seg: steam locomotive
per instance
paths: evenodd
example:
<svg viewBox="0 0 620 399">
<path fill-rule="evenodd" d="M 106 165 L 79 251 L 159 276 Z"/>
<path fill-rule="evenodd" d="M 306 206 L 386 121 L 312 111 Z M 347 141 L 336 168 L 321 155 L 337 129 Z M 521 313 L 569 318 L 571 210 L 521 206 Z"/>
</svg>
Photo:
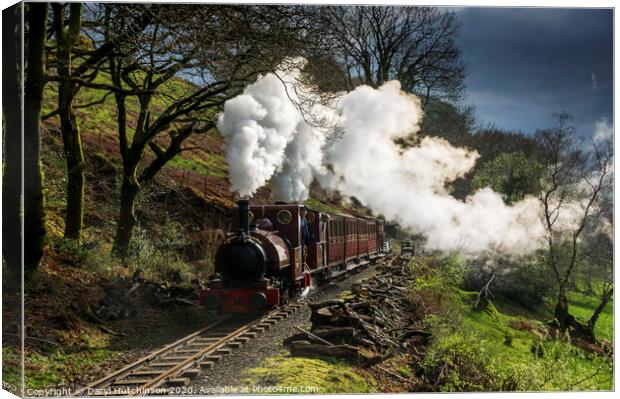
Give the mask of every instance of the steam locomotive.
<svg viewBox="0 0 620 399">
<path fill-rule="evenodd" d="M 210 279 L 206 288 L 200 292 L 200 302 L 209 309 L 224 313 L 252 313 L 282 304 L 309 291 L 311 287 L 344 275 L 380 257 L 385 256 L 383 224 L 381 220 L 326 213 L 310 209 L 297 204 L 251 205 L 248 200 L 240 200 L 233 216 L 227 237 L 215 254 L 215 273 Z"/>
</svg>

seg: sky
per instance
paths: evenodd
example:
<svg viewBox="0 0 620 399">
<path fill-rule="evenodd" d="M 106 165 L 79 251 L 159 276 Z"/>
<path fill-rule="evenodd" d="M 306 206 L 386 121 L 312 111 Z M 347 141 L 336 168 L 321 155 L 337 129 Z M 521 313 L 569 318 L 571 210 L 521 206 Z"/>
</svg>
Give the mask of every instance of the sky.
<svg viewBox="0 0 620 399">
<path fill-rule="evenodd" d="M 473 7 L 456 9 L 456 14 L 461 24 L 461 32 L 458 42 L 464 62 L 468 65 L 468 76 L 466 80 L 466 101 L 474 105 L 479 120 L 483 126 L 490 124 L 503 129 L 533 133 L 536 129 L 552 126 L 554 122 L 551 116 L 560 111 L 566 111 L 574 116 L 573 124 L 581 136 L 594 136 L 596 122 L 605 117 L 608 124 L 613 123 L 613 12 L 609 9 L 515 8 L 487 8 Z"/>
</svg>

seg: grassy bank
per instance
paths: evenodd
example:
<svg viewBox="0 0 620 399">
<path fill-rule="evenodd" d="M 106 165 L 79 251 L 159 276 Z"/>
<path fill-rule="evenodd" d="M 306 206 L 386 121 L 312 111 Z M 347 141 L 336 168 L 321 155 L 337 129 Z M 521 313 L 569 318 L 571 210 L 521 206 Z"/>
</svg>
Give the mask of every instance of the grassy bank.
<svg viewBox="0 0 620 399">
<path fill-rule="evenodd" d="M 418 277 L 412 289 L 415 295 L 431 298 L 442 295 L 442 308 L 440 312 L 428 315 L 428 321 L 432 326 L 434 337 L 419 372 L 426 385 L 441 391 L 559 391 L 582 390 L 613 390 L 613 372 L 611 359 L 587 352 L 571 344 L 568 337 L 555 339 L 542 320 L 511 316 L 500 312 L 491 304 L 482 310 L 474 310 L 476 293 L 463 291 L 457 288 L 458 280 L 455 276 L 455 269 L 448 261 L 433 272 L 425 265 L 414 266 L 422 277 Z M 576 314 L 590 315 L 596 305 L 595 298 L 586 299 L 573 296 L 572 311 Z M 605 310 L 605 316 L 597 330 L 601 337 L 611 337 L 613 322 L 611 307 Z"/>
</svg>

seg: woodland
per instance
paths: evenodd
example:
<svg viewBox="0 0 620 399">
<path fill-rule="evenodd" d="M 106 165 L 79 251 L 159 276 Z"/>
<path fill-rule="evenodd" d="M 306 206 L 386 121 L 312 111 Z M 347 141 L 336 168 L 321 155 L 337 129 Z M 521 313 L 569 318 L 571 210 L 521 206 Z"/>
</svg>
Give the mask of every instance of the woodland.
<svg viewBox="0 0 620 399">
<path fill-rule="evenodd" d="M 448 185 L 450 195 L 463 201 L 481 188 L 490 187 L 510 206 L 530 196 L 540 203 L 546 245 L 524 256 L 510 256 L 424 250 L 425 236 L 387 220 L 386 233 L 398 254 L 401 241 L 413 241 L 419 254 L 404 260 L 398 282 L 420 325 L 431 334 L 422 359 L 410 354 L 393 357 L 388 367 L 402 378 L 382 380 L 361 367 L 327 357 L 311 359 L 284 356 L 266 359 L 247 372 L 247 383 L 270 382 L 302 385 L 310 380 L 324 392 L 613 390 L 613 152 L 611 141 L 586 138 L 574 128 L 570 110 L 560 110 L 533 134 L 480 125 L 473 107 L 462 105 L 467 71 L 456 42 L 460 30 L 453 12 L 430 7 L 272 6 L 130 4 L 25 2 L 23 28 L 18 5 L 3 11 L 4 56 L 17 62 L 3 62 L 3 356 L 3 388 L 16 392 L 20 389 L 21 350 L 25 355 L 25 388 L 76 387 L 204 325 L 202 308 L 193 305 L 195 289 L 203 286 L 213 270 L 213 255 L 226 230 L 238 194 L 230 191 L 229 168 L 217 122 L 226 101 L 238 95 L 261 75 L 277 70 L 289 57 L 305 57 L 304 77 L 326 98 L 365 85 L 376 88 L 391 80 L 399 81 L 403 91 L 419 96 L 424 116 L 417 135 L 398 140 L 403 149 L 417 146 L 425 137 L 441 138 L 454 146 L 476 150 L 479 156 L 472 170 Z M 357 200 L 314 184 L 305 205 L 313 209 L 356 215 L 381 217 Z M 253 203 L 274 203 L 269 183 L 252 196 Z M 574 222 L 568 227 L 561 223 L 569 202 L 580 204 L 571 213 Z M 23 120 L 20 108 L 20 86 L 24 85 Z M 20 316 L 22 294 L 25 308 L 23 329 Z M 25 334 L 25 348 L 20 348 L 20 334 Z M 24 48 L 18 39 L 24 28 Z"/>
</svg>

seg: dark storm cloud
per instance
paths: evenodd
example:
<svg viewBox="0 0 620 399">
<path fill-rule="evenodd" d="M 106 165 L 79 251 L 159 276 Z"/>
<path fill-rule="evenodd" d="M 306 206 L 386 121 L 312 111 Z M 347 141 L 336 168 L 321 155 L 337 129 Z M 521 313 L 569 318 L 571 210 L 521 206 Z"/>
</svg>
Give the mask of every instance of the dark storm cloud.
<svg viewBox="0 0 620 399">
<path fill-rule="evenodd" d="M 597 9 L 503 8 L 463 8 L 456 11 L 462 25 L 459 42 L 464 60 L 468 65 L 467 92 L 470 101 L 476 106 L 477 114 L 482 121 L 492 123 L 501 128 L 531 132 L 540 127 L 546 127 L 552 124 L 551 115 L 562 110 L 569 112 L 575 117 L 574 123 L 583 135 L 594 134 L 595 122 L 604 117 L 611 122 L 613 115 L 613 15 L 611 10 Z"/>
</svg>

